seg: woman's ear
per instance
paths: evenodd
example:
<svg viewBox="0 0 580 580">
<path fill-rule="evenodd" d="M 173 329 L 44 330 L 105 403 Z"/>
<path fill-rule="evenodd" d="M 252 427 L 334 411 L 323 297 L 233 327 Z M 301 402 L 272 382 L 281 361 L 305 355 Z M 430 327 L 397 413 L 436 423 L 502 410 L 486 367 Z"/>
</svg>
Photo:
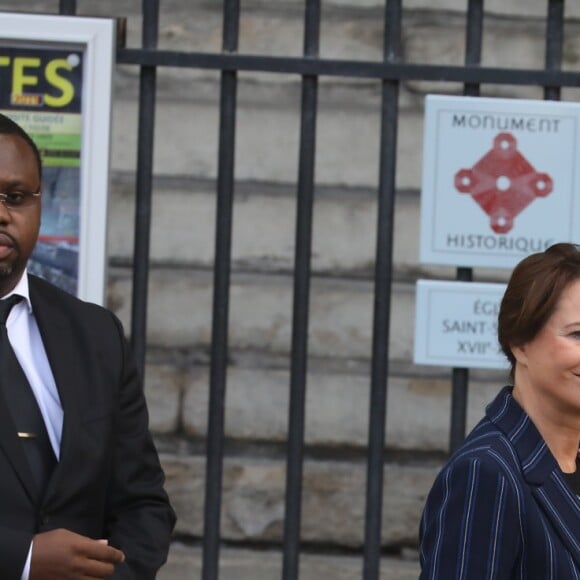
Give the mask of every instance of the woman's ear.
<svg viewBox="0 0 580 580">
<path fill-rule="evenodd" d="M 510 347 L 512 353 L 516 361 L 517 362 L 525 366 L 527 363 L 527 355 L 526 344 L 523 345 Z"/>
</svg>

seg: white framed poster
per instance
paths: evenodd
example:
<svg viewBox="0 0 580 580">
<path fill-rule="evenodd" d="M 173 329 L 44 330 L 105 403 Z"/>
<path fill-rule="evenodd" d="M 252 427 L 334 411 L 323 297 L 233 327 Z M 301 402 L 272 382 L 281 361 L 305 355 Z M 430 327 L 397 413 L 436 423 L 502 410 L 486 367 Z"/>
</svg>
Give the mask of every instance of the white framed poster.
<svg viewBox="0 0 580 580">
<path fill-rule="evenodd" d="M 580 201 L 578 197 L 580 158 L 580 103 L 517 99 L 428 95 L 426 99 L 422 179 L 420 259 L 422 263 L 470 267 L 511 268 L 527 255 L 544 250 L 553 243 L 565 241 L 580 242 Z"/>
<path fill-rule="evenodd" d="M 499 345 L 497 337 L 497 322 L 500 303 L 506 288 L 506 284 L 431 280 L 419 280 L 416 285 L 416 294 L 414 362 L 420 364 L 466 368 L 508 369 L 508 362 Z"/>
<path fill-rule="evenodd" d="M 115 23 L 114 19 L 27 14 L 1 13 L 0 21 L 0 111 L 13 119 L 29 133 L 39 148 L 43 162 L 42 223 L 38 243 L 29 261 L 28 269 L 83 299 L 100 304 L 104 303 L 106 278 L 106 237 L 109 172 L 110 129 L 113 63 L 115 44 Z"/>
</svg>

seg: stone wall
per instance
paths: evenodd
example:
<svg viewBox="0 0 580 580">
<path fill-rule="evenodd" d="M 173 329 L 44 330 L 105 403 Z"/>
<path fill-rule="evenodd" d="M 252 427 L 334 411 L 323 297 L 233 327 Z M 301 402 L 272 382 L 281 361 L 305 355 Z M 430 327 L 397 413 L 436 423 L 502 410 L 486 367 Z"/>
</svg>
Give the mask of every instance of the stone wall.
<svg viewBox="0 0 580 580">
<path fill-rule="evenodd" d="M 300 78 L 292 75 L 241 73 L 239 86 L 230 327 L 231 360 L 226 403 L 226 433 L 232 443 L 224 467 L 222 578 L 269 580 L 280 577 L 284 497 L 284 445 L 287 427 L 295 203 L 299 136 Z M 360 578 L 365 492 L 364 450 L 367 434 L 379 132 L 380 84 L 372 81 L 326 77 L 320 81 L 313 258 L 306 434 L 308 453 L 304 475 L 303 538 L 309 549 L 300 561 L 304 580 Z M 211 329 L 212 272 L 218 129 L 219 75 L 213 71 L 159 70 L 156 121 L 155 175 L 146 384 L 152 428 L 160 445 L 169 491 L 180 518 L 169 563 L 161 576 L 164 580 L 198 578 L 201 562 L 200 541 L 203 531 L 204 457 L 201 450 L 207 424 L 208 363 Z M 419 277 L 453 278 L 453 269 L 418 265 L 423 98 L 427 92 L 460 93 L 461 87 L 453 83 L 409 82 L 401 85 L 394 242 L 395 281 L 393 286 L 383 519 L 383 579 L 404 580 L 417 577 L 417 528 L 424 498 L 447 450 L 450 400 L 450 370 L 413 366 L 414 281 Z M 138 69 L 120 65 L 116 70 L 113 121 L 108 303 L 129 329 L 136 155 Z M 487 66 L 543 67 L 545 0 L 492 0 L 486 3 L 483 61 Z M 404 3 L 403 47 L 406 62 L 462 65 L 466 0 L 410 0 Z M 382 59 L 382 0 L 324 0 L 321 56 L 351 59 Z M 256 54 L 301 55 L 303 0 L 243 1 L 239 51 Z M 208 0 L 161 0 L 160 48 L 218 52 L 221 45 L 221 3 Z M 140 46 L 141 2 L 126 0 L 78 0 L 79 14 L 128 17 L 128 47 Z M 471 373 L 468 425 L 472 426 L 505 378 L 499 373 Z M 579 6 L 568 4 L 564 67 L 574 69 L 580 57 Z M 541 98 L 541 88 L 483 86 L 482 94 Z M 58 1 L 27 1 L 26 11 L 56 13 Z M 505 272 L 475 271 L 476 280 L 502 280 Z M 20 0 L 0 2 L 1 10 L 23 10 Z M 563 97 L 575 99 L 571 89 Z"/>
</svg>

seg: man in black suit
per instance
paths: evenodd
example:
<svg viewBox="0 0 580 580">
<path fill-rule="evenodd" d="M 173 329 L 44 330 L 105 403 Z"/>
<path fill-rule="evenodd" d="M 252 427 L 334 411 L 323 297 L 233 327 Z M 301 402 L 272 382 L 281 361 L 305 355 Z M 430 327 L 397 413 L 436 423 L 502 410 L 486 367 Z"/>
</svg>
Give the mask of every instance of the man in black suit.
<svg viewBox="0 0 580 580">
<path fill-rule="evenodd" d="M 8 369 L 15 353 L 28 385 L 11 394 L 13 380 L 0 367 L 0 577 L 4 580 L 122 579 L 151 580 L 165 561 L 175 517 L 163 487 L 164 477 L 148 427 L 148 414 L 140 380 L 118 318 L 104 308 L 81 301 L 26 271 L 26 263 L 36 243 L 41 219 L 41 159 L 35 144 L 18 125 L 0 114 L 0 299 L 0 304 L 13 295 L 21 296 L 10 310 L 3 331 L 7 328 L 12 356 L 0 334 L 2 366 Z M 12 402 L 25 391 L 35 396 L 21 407 L 41 417 L 39 427 L 21 427 L 28 419 L 20 416 L 19 405 Z M 42 458 L 40 469 L 30 453 Z"/>
</svg>

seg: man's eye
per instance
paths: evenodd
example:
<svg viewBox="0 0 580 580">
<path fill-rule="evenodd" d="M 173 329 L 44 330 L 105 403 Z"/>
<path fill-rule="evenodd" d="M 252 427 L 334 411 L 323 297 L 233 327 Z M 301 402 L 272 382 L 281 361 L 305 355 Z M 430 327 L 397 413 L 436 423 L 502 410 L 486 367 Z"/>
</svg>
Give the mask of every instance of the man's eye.
<svg viewBox="0 0 580 580">
<path fill-rule="evenodd" d="M 23 192 L 15 191 L 5 193 L 5 201 L 8 205 L 15 206 L 21 205 L 25 199 L 27 195 Z"/>
</svg>

